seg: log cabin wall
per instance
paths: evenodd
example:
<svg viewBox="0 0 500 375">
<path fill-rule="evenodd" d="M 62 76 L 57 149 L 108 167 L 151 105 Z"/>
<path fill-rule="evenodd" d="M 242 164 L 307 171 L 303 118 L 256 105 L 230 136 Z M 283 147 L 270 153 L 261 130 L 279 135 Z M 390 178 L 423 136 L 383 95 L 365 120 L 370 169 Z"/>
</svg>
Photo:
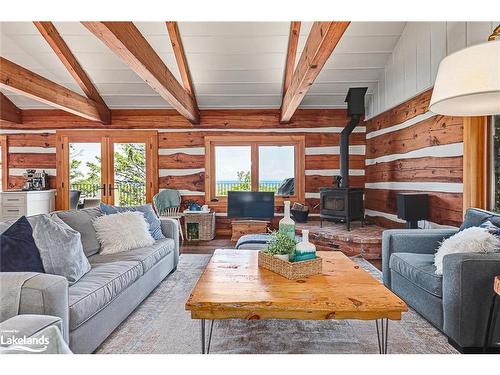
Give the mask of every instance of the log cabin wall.
<svg viewBox="0 0 500 375">
<path fill-rule="evenodd" d="M 366 165 L 365 174 L 366 202 L 367 214 L 371 220 L 389 227 L 402 227 L 402 222 L 396 218 L 396 193 L 403 191 L 411 191 L 428 192 L 430 209 L 429 216 L 430 225 L 435 224 L 458 226 L 462 221 L 463 175 L 463 119 L 459 117 L 451 117 L 436 115 L 428 111 L 432 88 L 407 101 L 366 121 Z"/>
<path fill-rule="evenodd" d="M 288 124 L 279 124 L 279 110 L 201 110 L 201 124 L 193 125 L 173 110 L 112 110 L 112 125 L 105 125 L 80 118 L 58 110 L 23 110 L 23 124 L 1 123 L 1 132 L 7 135 L 9 155 L 8 162 L 9 174 L 8 189 L 20 188 L 23 183 L 22 173 L 29 168 L 47 170 L 51 187 L 55 187 L 56 150 L 55 133 L 57 129 L 158 129 L 159 145 L 159 188 L 171 188 L 180 190 L 183 200 L 193 199 L 203 204 L 205 200 L 204 186 L 205 164 L 204 137 L 208 135 L 265 135 L 278 134 L 301 135 L 305 136 L 305 202 L 313 208 L 319 203 L 319 188 L 332 185 L 333 176 L 339 174 L 339 134 L 348 121 L 346 111 L 338 109 L 322 110 L 303 110 L 299 109 Z M 359 126 L 351 136 L 350 179 L 351 186 L 363 187 L 364 183 L 365 147 L 365 126 Z M 218 213 L 217 222 L 217 230 L 219 234 L 230 234 L 230 221 L 225 217 L 225 213 Z M 320 213 L 316 207 L 312 212 L 313 217 Z"/>
</svg>

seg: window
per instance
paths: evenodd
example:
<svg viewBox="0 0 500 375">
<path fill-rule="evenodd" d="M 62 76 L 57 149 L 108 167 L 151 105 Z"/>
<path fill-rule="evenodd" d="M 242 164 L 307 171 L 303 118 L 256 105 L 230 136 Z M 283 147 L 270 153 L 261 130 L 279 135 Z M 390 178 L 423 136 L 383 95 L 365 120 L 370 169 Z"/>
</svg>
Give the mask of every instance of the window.
<svg viewBox="0 0 500 375">
<path fill-rule="evenodd" d="M 205 137 L 206 157 L 206 201 L 212 201 L 216 200 L 224 202 L 228 191 L 259 191 L 274 192 L 277 198 L 277 203 L 281 202 L 284 198 L 303 201 L 304 195 L 304 136 L 246 136 L 240 136 Z"/>
</svg>

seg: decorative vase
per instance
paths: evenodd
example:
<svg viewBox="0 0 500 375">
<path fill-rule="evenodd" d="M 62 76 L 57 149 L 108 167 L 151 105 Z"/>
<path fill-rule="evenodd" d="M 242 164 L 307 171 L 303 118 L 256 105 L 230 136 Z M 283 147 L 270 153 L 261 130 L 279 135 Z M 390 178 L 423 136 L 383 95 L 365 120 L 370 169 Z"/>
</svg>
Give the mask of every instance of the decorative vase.
<svg viewBox="0 0 500 375">
<path fill-rule="evenodd" d="M 201 207 L 198 203 L 194 202 L 196 203 L 193 203 L 187 208 L 191 211 L 201 211 Z"/>
<path fill-rule="evenodd" d="M 295 262 L 300 261 L 308 260 L 316 258 L 316 249 L 315 245 L 309 242 L 309 230 L 304 229 L 302 232 L 302 242 L 298 243 L 295 250 L 294 260 Z"/>
<path fill-rule="evenodd" d="M 291 219 L 290 214 L 290 201 L 284 201 L 284 215 L 283 219 L 280 220 L 279 225 L 279 231 L 283 233 L 287 234 L 288 238 L 295 239 L 295 223 L 293 219 Z"/>
<path fill-rule="evenodd" d="M 273 256 L 277 258 L 278 258 L 285 261 L 289 261 L 289 254 L 277 254 Z"/>
</svg>

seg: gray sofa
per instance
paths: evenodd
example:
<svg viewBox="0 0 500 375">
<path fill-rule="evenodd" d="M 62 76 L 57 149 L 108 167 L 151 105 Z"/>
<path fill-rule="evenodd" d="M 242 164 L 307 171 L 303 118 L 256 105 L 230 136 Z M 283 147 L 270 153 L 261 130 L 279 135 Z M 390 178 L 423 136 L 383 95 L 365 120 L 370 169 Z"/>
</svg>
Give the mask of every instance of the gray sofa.
<svg viewBox="0 0 500 375">
<path fill-rule="evenodd" d="M 494 294 L 493 287 L 493 277 L 500 274 L 500 253 L 489 254 L 465 253 L 446 255 L 443 260 L 443 276 L 435 275 L 434 255 L 441 241 L 463 229 L 481 224 L 486 218 L 500 225 L 500 215 L 490 212 L 477 209 L 468 209 L 462 226 L 458 229 L 400 230 L 387 230 L 383 232 L 382 245 L 382 264 L 384 284 L 404 300 L 409 305 L 445 334 L 453 345 L 463 352 L 473 352 L 483 348 L 490 305 Z M 493 342 L 500 342 L 500 324 L 498 324 L 493 337 Z"/>
<path fill-rule="evenodd" d="M 19 314 L 34 314 L 49 315 L 61 318 L 63 335 L 74 353 L 92 353 L 106 338 L 151 292 L 165 277 L 175 270 L 179 259 L 178 221 L 164 218 L 161 219 L 161 229 L 166 238 L 157 241 L 152 246 L 115 254 L 103 255 L 98 253 L 100 247 L 91 221 L 102 214 L 99 208 L 91 208 L 82 210 L 58 212 L 57 215 L 72 228 L 80 232 L 84 251 L 92 267 L 90 271 L 70 287 L 65 277 L 48 274 L 38 274 L 24 283 L 21 290 L 20 299 Z M 0 284 L 3 276 L 0 272 Z"/>
</svg>

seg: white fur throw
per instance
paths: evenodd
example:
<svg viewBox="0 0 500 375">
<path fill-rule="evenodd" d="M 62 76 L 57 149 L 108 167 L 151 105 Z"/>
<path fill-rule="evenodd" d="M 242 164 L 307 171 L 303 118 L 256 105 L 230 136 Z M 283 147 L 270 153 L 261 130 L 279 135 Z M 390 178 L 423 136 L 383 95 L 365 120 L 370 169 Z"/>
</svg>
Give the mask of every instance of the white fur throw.
<svg viewBox="0 0 500 375">
<path fill-rule="evenodd" d="M 500 238 L 490 233 L 486 229 L 478 227 L 470 227 L 444 240 L 435 255 L 434 265 L 436 266 L 435 274 L 442 275 L 443 271 L 443 257 L 446 255 L 456 253 L 488 253 L 500 251 Z"/>
<path fill-rule="evenodd" d="M 101 245 L 101 254 L 110 254 L 127 251 L 152 245 L 155 242 L 149 231 L 149 225 L 146 221 L 142 212 L 124 212 L 108 215 L 104 215 L 97 218 L 93 221 L 93 225 L 96 231 L 97 238 Z"/>
</svg>

